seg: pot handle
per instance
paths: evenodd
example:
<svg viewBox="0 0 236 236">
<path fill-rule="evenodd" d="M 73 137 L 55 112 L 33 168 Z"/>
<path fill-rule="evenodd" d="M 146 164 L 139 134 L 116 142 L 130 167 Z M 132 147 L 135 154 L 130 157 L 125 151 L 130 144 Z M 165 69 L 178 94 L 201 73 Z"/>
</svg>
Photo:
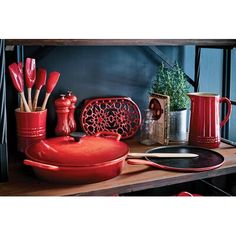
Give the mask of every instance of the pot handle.
<svg viewBox="0 0 236 236">
<path fill-rule="evenodd" d="M 227 103 L 227 113 L 223 121 L 220 122 L 220 127 L 222 128 L 226 123 L 229 119 L 232 109 L 232 107 L 231 103 L 229 99 L 225 97 L 220 98 L 220 102 L 219 100 L 220 103 L 225 102 Z"/>
<path fill-rule="evenodd" d="M 34 161 L 27 159 L 25 159 L 24 162 L 24 164 L 29 166 L 36 167 L 42 169 L 53 171 L 55 171 L 59 170 L 59 167 L 57 166 L 46 164 Z"/>
<path fill-rule="evenodd" d="M 102 131 L 98 132 L 94 135 L 97 137 L 101 137 L 110 138 L 114 139 L 118 141 L 121 139 L 121 135 L 117 133 L 106 131 Z"/>
<path fill-rule="evenodd" d="M 131 165 L 146 165 L 151 166 L 157 168 L 161 168 L 162 170 L 162 167 L 156 163 L 146 160 L 138 159 L 127 159 L 127 163 Z"/>
</svg>

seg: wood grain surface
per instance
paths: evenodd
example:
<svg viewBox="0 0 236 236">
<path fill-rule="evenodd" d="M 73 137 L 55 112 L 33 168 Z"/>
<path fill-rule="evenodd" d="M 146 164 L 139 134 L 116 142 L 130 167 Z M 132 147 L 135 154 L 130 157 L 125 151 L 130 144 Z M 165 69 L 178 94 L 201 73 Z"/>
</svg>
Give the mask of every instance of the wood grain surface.
<svg viewBox="0 0 236 236">
<path fill-rule="evenodd" d="M 185 173 L 166 171 L 154 169 L 146 166 L 134 166 L 126 164 L 122 172 L 119 176 L 109 180 L 91 184 L 79 185 L 64 185 L 45 182 L 37 178 L 31 173 L 19 162 L 15 162 L 9 166 L 9 182 L 3 183 L 0 184 L 0 195 L 3 196 L 71 196 L 75 195 L 88 196 L 103 196 L 114 195 L 153 188 L 171 185 L 185 182 L 228 174 L 236 172 L 236 148 L 222 143 L 220 148 L 214 150 L 222 154 L 225 158 L 224 164 L 219 168 L 214 170 L 194 173 Z M 154 146 L 145 146 L 138 143 L 134 138 L 125 142 L 130 146 L 131 152 L 144 152 Z"/>
<path fill-rule="evenodd" d="M 80 46 L 107 45 L 122 45 L 126 46 L 135 45 L 145 46 L 150 45 L 169 45 L 173 46 L 184 45 L 191 45 L 219 47 L 235 47 L 236 43 L 236 39 L 6 39 L 6 45 L 23 45 L 28 46 L 26 45 L 43 46 L 47 45 L 54 46 L 61 46 L 76 45 Z"/>
</svg>

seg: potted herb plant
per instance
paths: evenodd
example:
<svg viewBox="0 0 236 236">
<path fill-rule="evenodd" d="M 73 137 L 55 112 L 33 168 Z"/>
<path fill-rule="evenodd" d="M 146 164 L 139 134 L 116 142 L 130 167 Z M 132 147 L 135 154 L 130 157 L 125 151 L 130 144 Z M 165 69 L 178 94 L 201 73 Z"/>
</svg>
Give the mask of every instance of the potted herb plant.
<svg viewBox="0 0 236 236">
<path fill-rule="evenodd" d="M 176 61 L 174 67 L 170 68 L 165 67 L 163 63 L 159 67 L 155 78 L 152 83 L 150 91 L 152 93 L 157 93 L 170 96 L 170 128 L 169 139 L 172 141 L 186 141 L 187 127 L 187 109 L 189 106 L 189 99 L 187 95 L 189 91 L 189 84 L 187 80 L 186 76 L 183 70 Z"/>
</svg>

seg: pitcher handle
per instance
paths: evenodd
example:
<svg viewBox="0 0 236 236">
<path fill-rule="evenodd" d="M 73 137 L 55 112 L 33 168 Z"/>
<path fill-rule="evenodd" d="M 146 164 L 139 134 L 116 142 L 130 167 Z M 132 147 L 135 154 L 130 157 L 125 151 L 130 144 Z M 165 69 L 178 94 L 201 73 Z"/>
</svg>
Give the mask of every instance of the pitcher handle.
<svg viewBox="0 0 236 236">
<path fill-rule="evenodd" d="M 229 119 L 230 115 L 231 115 L 232 107 L 231 103 L 229 99 L 225 97 L 220 98 L 220 102 L 219 100 L 220 103 L 225 102 L 227 103 L 227 113 L 225 117 L 220 123 L 220 127 L 222 128 L 226 123 Z"/>
</svg>

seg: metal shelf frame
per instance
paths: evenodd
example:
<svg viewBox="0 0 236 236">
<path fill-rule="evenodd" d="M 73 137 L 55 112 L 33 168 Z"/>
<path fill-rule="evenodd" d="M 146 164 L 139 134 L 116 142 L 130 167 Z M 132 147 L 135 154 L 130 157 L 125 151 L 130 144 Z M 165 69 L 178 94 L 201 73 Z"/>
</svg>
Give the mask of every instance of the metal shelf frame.
<svg viewBox="0 0 236 236">
<path fill-rule="evenodd" d="M 230 97 L 230 83 L 231 51 L 236 45 L 236 40 L 215 40 L 207 39 L 203 40 L 193 39 L 186 40 L 176 39 L 177 40 L 169 39 L 156 40 L 141 39 L 126 40 L 124 39 L 110 39 L 92 40 L 88 39 L 74 40 L 42 40 L 20 39 L 16 40 L 10 39 L 5 40 L 0 38 L 0 66 L 1 70 L 0 77 L 0 182 L 7 181 L 8 179 L 8 160 L 7 137 L 7 126 L 6 107 L 6 103 L 5 58 L 5 45 L 17 45 L 17 61 L 24 61 L 24 45 L 58 46 L 67 45 L 90 46 L 100 45 L 113 46 L 121 45 L 126 46 L 145 46 L 159 57 L 158 58 L 168 63 L 168 58 L 155 46 L 160 45 L 171 46 L 195 45 L 195 67 L 194 80 L 188 77 L 188 80 L 193 87 L 195 92 L 199 92 L 200 68 L 201 48 L 218 48 L 223 49 L 223 66 L 222 89 L 222 96 Z M 229 134 L 229 123 L 222 130 L 222 137 L 228 140 Z M 222 105 L 222 118 L 226 112 L 226 107 Z M 231 101 L 232 105 L 236 105 L 236 101 Z"/>
<path fill-rule="evenodd" d="M 1 39 L 0 40 L 0 69 L 1 67 L 0 74 L 0 182 L 7 181 L 8 179 L 8 158 L 7 139 L 7 125 L 6 104 L 6 91 L 5 70 L 5 40 Z"/>
</svg>

